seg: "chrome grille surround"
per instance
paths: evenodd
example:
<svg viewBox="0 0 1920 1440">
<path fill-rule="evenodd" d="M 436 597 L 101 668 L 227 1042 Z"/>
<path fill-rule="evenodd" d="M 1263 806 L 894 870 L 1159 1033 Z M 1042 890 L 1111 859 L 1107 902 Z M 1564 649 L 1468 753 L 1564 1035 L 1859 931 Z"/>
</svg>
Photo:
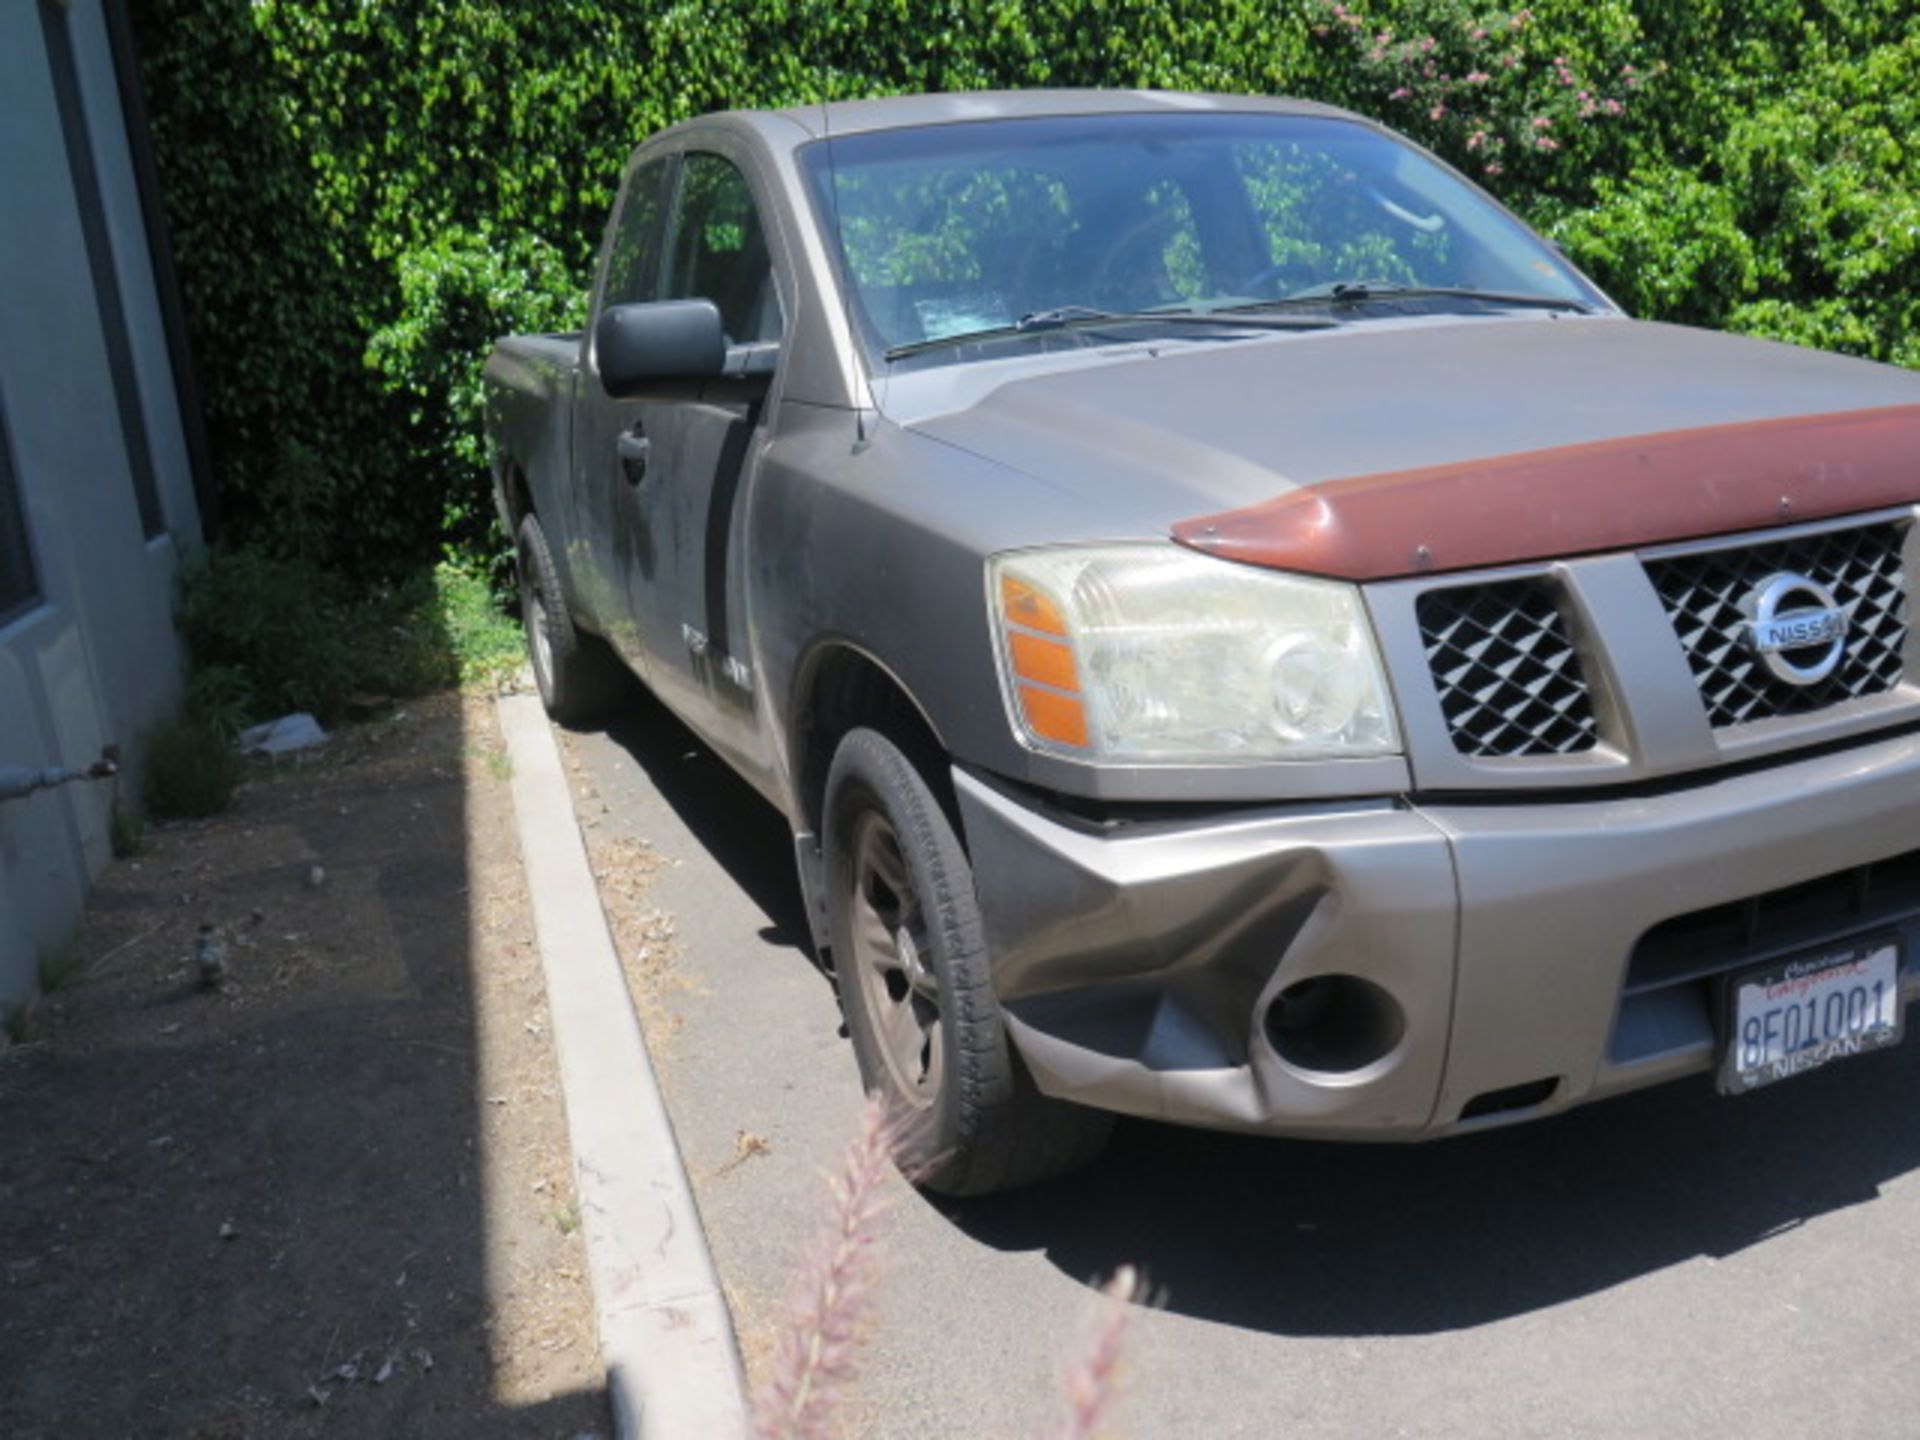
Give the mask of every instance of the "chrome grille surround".
<svg viewBox="0 0 1920 1440">
<path fill-rule="evenodd" d="M 1728 544 L 1646 559 L 1646 569 L 1681 644 L 1712 728 L 1720 729 L 1778 717 L 1812 714 L 1842 702 L 1887 693 L 1902 681 L 1908 625 L 1908 606 L 1903 552 L 1910 521 L 1891 520 L 1867 525 L 1817 531 L 1779 540 Z M 1850 618 L 1843 659 L 1830 677 L 1802 687 L 1774 677 L 1743 640 L 1748 618 L 1741 603 L 1767 579 L 1782 572 L 1804 576 L 1828 588 Z"/>
<path fill-rule="evenodd" d="M 1821 708 L 1717 727 L 1709 722 L 1709 706 L 1650 571 L 1662 561 L 1690 561 L 1714 552 L 1815 544 L 1827 533 L 1883 529 L 1905 552 L 1894 556 L 1903 575 L 1920 575 L 1920 506 L 1903 506 L 1700 539 L 1481 569 L 1419 575 L 1369 582 L 1362 591 L 1393 688 L 1414 791 L 1431 796 L 1580 791 L 1647 782 L 1676 782 L 1729 765 L 1787 756 L 1809 747 L 1864 741 L 1895 726 L 1920 727 L 1920 624 L 1906 623 L 1903 643 L 1887 633 L 1880 647 L 1898 649 L 1898 663 L 1881 655 L 1877 675 L 1894 675 L 1890 686 Z M 1563 753 L 1539 746 L 1522 753 L 1480 753 L 1457 738 L 1434 667 L 1421 601 L 1434 592 L 1490 590 L 1529 580 L 1554 598 L 1594 719 L 1595 744 Z"/>
<path fill-rule="evenodd" d="M 1555 581 L 1534 577 L 1433 589 L 1418 596 L 1416 609 L 1423 647 L 1453 743 L 1460 754 L 1476 757 L 1520 757 L 1575 754 L 1592 750 L 1598 742 L 1598 727 L 1586 678 L 1573 645 Z"/>
</svg>

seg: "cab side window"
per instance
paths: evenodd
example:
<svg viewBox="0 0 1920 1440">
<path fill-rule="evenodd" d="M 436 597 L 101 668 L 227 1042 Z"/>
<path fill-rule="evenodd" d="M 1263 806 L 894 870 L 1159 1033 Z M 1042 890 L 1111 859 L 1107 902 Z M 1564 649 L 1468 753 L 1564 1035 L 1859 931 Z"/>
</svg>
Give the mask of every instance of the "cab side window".
<svg viewBox="0 0 1920 1440">
<path fill-rule="evenodd" d="M 660 241 L 670 157 L 661 157 L 641 166 L 633 175 L 614 231 L 602 307 L 650 301 L 660 298 Z"/>
<path fill-rule="evenodd" d="M 691 152 L 684 157 L 677 200 L 669 237 L 665 281 L 658 299 L 706 298 L 714 302 L 721 314 L 724 328 L 731 344 L 777 340 L 781 337 L 782 322 L 765 233 L 744 174 L 735 165 L 715 153 Z"/>
</svg>

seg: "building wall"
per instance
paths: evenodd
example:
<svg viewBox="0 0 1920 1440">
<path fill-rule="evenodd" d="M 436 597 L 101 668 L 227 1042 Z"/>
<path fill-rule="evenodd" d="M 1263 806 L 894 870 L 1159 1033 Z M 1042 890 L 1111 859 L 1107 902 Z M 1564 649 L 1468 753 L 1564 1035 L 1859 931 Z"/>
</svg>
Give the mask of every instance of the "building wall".
<svg viewBox="0 0 1920 1440">
<path fill-rule="evenodd" d="M 172 624 L 174 580 L 180 556 L 200 543 L 199 519 L 100 0 L 11 0 L 0 6 L 0 429 L 9 448 L 38 582 L 39 601 L 0 627 L 0 765 L 84 767 L 110 742 L 134 749 L 142 732 L 176 706 L 183 662 Z M 0 804 L 0 1009 L 31 992 L 39 955 L 66 942 L 76 924 L 88 885 L 110 859 L 107 820 L 112 791 L 106 784 L 82 784 Z M 164 529 L 151 539 L 143 534 L 122 417 L 115 400 L 108 344 L 43 27 L 42 6 L 69 32 L 94 172 Z"/>
</svg>

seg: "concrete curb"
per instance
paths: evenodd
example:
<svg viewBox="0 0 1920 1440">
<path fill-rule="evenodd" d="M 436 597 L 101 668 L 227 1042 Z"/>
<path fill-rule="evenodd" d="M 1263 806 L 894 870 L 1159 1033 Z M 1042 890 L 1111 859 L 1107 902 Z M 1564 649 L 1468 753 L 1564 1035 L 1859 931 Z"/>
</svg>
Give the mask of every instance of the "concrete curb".
<svg viewBox="0 0 1920 1440">
<path fill-rule="evenodd" d="M 735 1440 L 748 1430 L 744 1377 L 731 1321 L 600 902 L 552 732 L 537 697 L 502 696 L 496 704 L 512 767 L 511 787 L 560 1068 L 585 1245 L 617 1435 L 623 1440 Z"/>
</svg>

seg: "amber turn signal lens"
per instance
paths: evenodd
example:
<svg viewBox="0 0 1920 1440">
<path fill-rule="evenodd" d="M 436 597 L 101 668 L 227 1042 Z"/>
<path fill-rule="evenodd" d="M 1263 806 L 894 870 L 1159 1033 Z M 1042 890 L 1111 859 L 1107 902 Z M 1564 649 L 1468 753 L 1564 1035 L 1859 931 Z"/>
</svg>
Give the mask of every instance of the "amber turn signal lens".
<svg viewBox="0 0 1920 1440">
<path fill-rule="evenodd" d="M 1066 644 L 1011 630 L 1008 635 L 1011 663 L 1015 674 L 1023 680 L 1035 682 L 1064 691 L 1078 691 L 1079 687 L 1072 649 Z"/>
<path fill-rule="evenodd" d="M 1017 686 L 1022 710 L 1028 726 L 1036 736 L 1064 745 L 1084 748 L 1089 743 L 1084 707 L 1077 697 L 1023 683 Z"/>
<path fill-rule="evenodd" d="M 1063 637 L 1068 634 L 1065 620 L 1054 602 L 1035 588 L 1010 576 L 1003 576 L 1001 582 L 1001 604 L 1006 621 L 1034 630 Z"/>
<path fill-rule="evenodd" d="M 1034 736 L 1061 745 L 1084 749 L 1088 743 L 1087 724 L 1072 647 L 1066 641 L 1065 621 L 1054 601 L 1035 588 L 1011 577 L 1002 577 L 1001 590 L 1009 663 L 1014 675 L 1023 718 Z"/>
</svg>

